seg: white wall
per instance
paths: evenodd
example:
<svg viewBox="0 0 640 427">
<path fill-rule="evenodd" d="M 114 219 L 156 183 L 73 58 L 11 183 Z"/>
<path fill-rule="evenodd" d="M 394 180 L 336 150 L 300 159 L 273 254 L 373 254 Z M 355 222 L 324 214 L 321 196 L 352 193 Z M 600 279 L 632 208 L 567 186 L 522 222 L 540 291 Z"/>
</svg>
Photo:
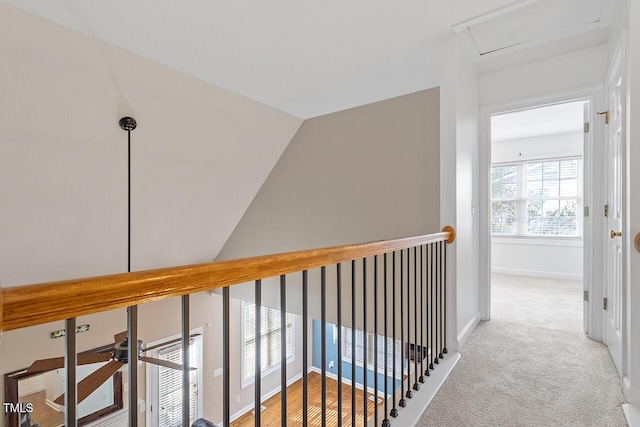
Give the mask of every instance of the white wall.
<svg viewBox="0 0 640 427">
<path fill-rule="evenodd" d="M 522 238 L 512 237 L 506 238 L 494 237 L 491 241 L 491 268 L 493 272 L 539 277 L 544 277 L 574 280 L 583 280 L 583 240 L 568 238 Z M 511 162 L 534 160 L 566 156 L 581 156 L 583 152 L 583 146 L 584 134 L 580 131 L 560 134 L 548 135 L 501 141 L 496 141 L 491 144 L 491 151 L 492 163 Z"/>
<path fill-rule="evenodd" d="M 479 320 L 479 276 L 480 272 L 479 259 L 479 217 L 478 213 L 479 187 L 479 115 L 478 78 L 475 67 L 469 60 L 467 45 L 466 34 L 448 36 L 443 40 L 442 57 L 441 99 L 441 223 L 453 225 L 457 232 L 457 239 L 450 250 L 451 255 L 448 259 L 448 282 L 455 285 L 448 288 L 450 301 L 456 307 L 449 307 L 447 314 L 451 332 L 447 342 L 463 345 Z M 474 215 L 472 209 L 473 202 L 476 206 Z"/>
</svg>

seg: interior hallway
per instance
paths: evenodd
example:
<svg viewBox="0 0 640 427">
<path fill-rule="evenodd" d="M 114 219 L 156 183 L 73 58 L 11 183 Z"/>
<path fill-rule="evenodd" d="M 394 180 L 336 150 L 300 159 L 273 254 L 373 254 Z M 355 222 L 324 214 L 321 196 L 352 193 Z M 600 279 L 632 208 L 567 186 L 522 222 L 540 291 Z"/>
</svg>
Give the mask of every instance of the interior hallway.
<svg viewBox="0 0 640 427">
<path fill-rule="evenodd" d="M 493 274 L 492 279 L 492 320 L 480 324 L 461 351 L 462 358 L 419 422 L 419 426 L 627 426 L 621 405 L 624 401 L 617 372 L 605 345 L 590 340 L 582 331 L 582 282 L 532 278 Z"/>
</svg>

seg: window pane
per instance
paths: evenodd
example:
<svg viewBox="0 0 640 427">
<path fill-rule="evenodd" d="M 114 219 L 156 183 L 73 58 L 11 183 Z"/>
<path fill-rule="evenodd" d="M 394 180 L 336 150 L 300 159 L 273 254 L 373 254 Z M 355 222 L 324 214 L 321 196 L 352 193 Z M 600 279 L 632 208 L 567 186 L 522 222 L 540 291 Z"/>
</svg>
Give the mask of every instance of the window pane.
<svg viewBox="0 0 640 427">
<path fill-rule="evenodd" d="M 517 189 L 517 166 L 497 166 L 492 168 L 492 199 L 512 199 L 516 197 Z"/>
<path fill-rule="evenodd" d="M 492 202 L 492 213 L 491 217 L 492 229 L 492 233 L 497 234 L 516 234 L 516 202 L 501 202 L 503 201 L 495 202 Z"/>
</svg>

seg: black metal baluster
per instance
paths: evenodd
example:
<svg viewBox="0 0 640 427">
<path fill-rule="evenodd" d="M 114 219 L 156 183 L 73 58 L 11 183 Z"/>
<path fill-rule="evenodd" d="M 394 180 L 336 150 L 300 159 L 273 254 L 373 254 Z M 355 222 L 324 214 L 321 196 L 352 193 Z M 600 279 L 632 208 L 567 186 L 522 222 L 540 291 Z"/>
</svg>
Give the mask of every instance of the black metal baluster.
<svg viewBox="0 0 640 427">
<path fill-rule="evenodd" d="M 139 356 L 137 351 L 129 351 L 128 365 L 129 393 L 129 427 L 137 427 L 138 423 L 138 408 L 137 404 L 138 388 L 138 358 Z M 127 308 L 127 337 L 129 349 L 137 348 L 138 338 L 138 333 L 137 329 L 138 321 L 138 306 L 131 306 Z"/>
<path fill-rule="evenodd" d="M 363 258 L 363 332 L 363 405 L 364 409 L 363 424 L 365 426 L 367 425 L 368 409 L 368 384 L 367 377 L 368 372 L 367 357 L 368 350 L 367 335 L 368 337 L 367 328 L 367 287 L 367 262 L 366 258 Z"/>
<path fill-rule="evenodd" d="M 341 302 L 342 292 L 342 278 L 341 265 L 340 262 L 337 266 L 337 310 L 337 343 L 338 347 L 337 354 L 337 372 L 338 376 L 337 387 L 338 404 L 337 405 L 337 417 L 338 427 L 342 427 L 342 399 L 343 395 L 342 390 L 342 335 L 342 306 Z"/>
<path fill-rule="evenodd" d="M 446 318 L 447 310 L 447 283 L 446 279 L 447 271 L 447 264 L 446 260 L 447 254 L 447 248 L 445 244 L 443 252 L 443 279 L 444 285 L 443 294 L 444 298 L 443 313 L 444 322 L 443 323 L 444 327 L 443 338 L 444 342 L 443 349 L 443 353 L 446 354 L 448 353 L 447 344 L 446 345 L 447 339 L 447 316 Z"/>
<path fill-rule="evenodd" d="M 384 353 L 385 357 L 384 364 L 384 411 L 385 417 L 382 423 L 383 427 L 390 427 L 391 423 L 388 417 L 389 412 L 388 409 L 388 367 L 388 309 L 388 273 L 387 252 L 384 255 L 384 307 Z M 394 382 L 393 386 L 395 389 L 395 368 L 394 371 Z"/>
<path fill-rule="evenodd" d="M 424 335 L 425 331 L 424 326 L 424 312 L 425 308 L 424 299 L 424 278 L 425 280 L 424 271 L 424 245 L 421 245 L 420 248 L 420 353 L 419 351 L 420 359 L 420 372 L 421 374 L 419 380 L 422 383 L 426 382 L 423 374 L 424 372 Z"/>
<path fill-rule="evenodd" d="M 396 374 L 397 370 L 396 331 L 396 253 L 394 250 L 392 258 L 392 324 L 393 346 L 392 352 L 393 366 L 393 372 L 392 395 L 393 407 L 390 414 L 393 418 L 398 416 L 398 410 L 396 406 Z"/>
<path fill-rule="evenodd" d="M 281 343 L 280 347 L 281 355 L 281 391 L 280 395 L 281 405 L 281 426 L 287 426 L 287 373 L 286 364 L 287 354 L 286 350 L 287 346 L 286 319 L 286 276 L 281 274 L 280 279 L 280 327 Z"/>
<path fill-rule="evenodd" d="M 407 387 L 406 398 L 413 398 L 413 393 L 411 389 L 411 378 L 410 367 L 411 361 L 408 352 L 410 346 L 411 336 L 410 308 L 411 307 L 410 296 L 410 282 L 411 284 L 410 275 L 410 259 L 411 257 L 409 248 L 407 248 L 407 263 L 406 274 L 407 294 L 407 319 L 406 317 L 407 324 Z"/>
<path fill-rule="evenodd" d="M 401 398 L 398 404 L 401 408 L 406 406 L 404 387 L 405 380 L 404 377 L 404 354 L 406 351 L 405 347 L 404 334 L 404 250 L 400 250 L 400 335 L 401 345 L 400 347 L 402 355 L 401 356 Z"/>
<path fill-rule="evenodd" d="M 321 371 L 321 388 L 322 410 L 321 418 L 322 427 L 326 427 L 326 369 L 327 365 L 326 356 L 326 282 L 326 268 L 324 265 L 321 269 L 321 347 L 321 362 L 322 366 Z"/>
<path fill-rule="evenodd" d="M 418 264 L 417 257 L 417 247 L 414 247 L 413 256 L 414 287 L 413 297 L 414 305 L 414 341 L 413 345 L 414 351 L 414 381 L 413 390 L 418 391 L 420 387 L 418 376 L 418 359 L 419 355 L 418 340 L 418 329 L 417 325 L 418 315 L 417 309 L 418 305 L 417 278 L 417 268 Z"/>
<path fill-rule="evenodd" d="M 261 424 L 261 325 L 262 321 L 261 314 L 261 305 L 262 297 L 261 280 L 255 280 L 255 333 L 254 344 L 255 350 L 255 369 L 254 392 L 254 426 L 259 427 Z"/>
<path fill-rule="evenodd" d="M 228 286 L 223 288 L 223 393 L 222 397 L 223 413 L 222 425 L 228 427 L 230 424 L 230 291 Z"/>
<path fill-rule="evenodd" d="M 77 427 L 77 376 L 76 372 L 77 362 L 76 337 L 76 318 L 71 318 L 65 320 L 65 341 L 66 347 L 64 363 L 65 365 L 66 379 L 64 404 L 65 408 L 65 426 Z"/>
<path fill-rule="evenodd" d="M 182 307 L 182 359 L 182 363 L 183 367 L 182 372 L 182 421 L 183 425 L 191 425 L 190 416 L 190 371 L 189 367 L 190 363 L 189 350 L 190 335 L 189 324 L 189 295 L 185 295 L 181 297 Z"/>
<path fill-rule="evenodd" d="M 352 426 L 356 426 L 356 393 L 357 389 L 356 384 L 356 264 L 355 260 L 351 260 L 351 265 L 352 275 L 351 279 L 352 291 L 351 289 L 352 315 L 351 320 L 352 326 L 351 330 L 352 336 L 352 358 L 351 362 L 352 372 L 351 407 Z"/>
<path fill-rule="evenodd" d="M 425 244 L 425 280 L 424 280 L 426 289 L 424 298 L 425 308 L 425 348 L 426 354 L 424 354 L 425 362 L 425 368 L 424 372 L 425 376 L 430 376 L 430 371 L 429 364 L 430 362 L 429 355 L 431 351 L 429 345 L 430 347 L 430 328 L 431 322 L 430 322 L 429 295 L 430 274 L 429 263 L 429 252 L 430 245 Z"/>
<path fill-rule="evenodd" d="M 434 247 L 432 242 L 429 246 L 430 250 L 430 281 L 429 285 L 430 295 L 430 311 L 431 315 L 430 334 L 430 347 L 429 351 L 430 357 L 429 369 L 432 370 L 434 369 L 435 340 L 435 327 L 434 294 L 434 269 L 433 271 L 434 263 Z"/>
<path fill-rule="evenodd" d="M 433 286 L 435 289 L 436 321 L 436 345 L 435 352 L 433 356 L 433 363 L 437 365 L 441 362 L 439 357 L 440 353 L 440 295 L 438 287 L 438 283 L 440 282 L 440 269 L 437 267 L 440 263 L 440 249 L 437 243 L 435 244 L 436 252 L 436 262 L 435 269 L 436 281 Z"/>
<path fill-rule="evenodd" d="M 376 254 L 374 257 L 374 426 L 377 426 L 379 421 L 378 416 L 377 404 L 378 390 L 378 319 L 378 257 Z"/>
<path fill-rule="evenodd" d="M 302 409 L 303 425 L 306 426 L 308 422 L 308 271 L 304 270 L 302 273 L 302 281 L 303 319 L 302 318 L 303 325 L 303 374 L 303 387 L 302 396 L 303 394 Z"/>
<path fill-rule="evenodd" d="M 442 263 L 443 255 L 444 241 L 440 241 L 439 244 L 440 276 L 439 280 L 440 296 L 440 349 L 439 358 L 443 360 L 444 340 L 444 316 L 443 293 L 443 272 Z"/>
</svg>

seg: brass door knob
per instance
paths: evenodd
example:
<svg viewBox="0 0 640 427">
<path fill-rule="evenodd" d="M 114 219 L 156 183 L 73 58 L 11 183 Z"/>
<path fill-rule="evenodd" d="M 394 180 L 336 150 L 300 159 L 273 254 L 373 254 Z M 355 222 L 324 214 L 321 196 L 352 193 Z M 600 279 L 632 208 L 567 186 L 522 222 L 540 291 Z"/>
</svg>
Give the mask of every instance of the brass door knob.
<svg viewBox="0 0 640 427">
<path fill-rule="evenodd" d="M 620 237 L 622 236 L 622 232 L 621 231 L 615 232 L 614 230 L 610 230 L 610 236 L 612 239 L 616 237 Z"/>
</svg>

